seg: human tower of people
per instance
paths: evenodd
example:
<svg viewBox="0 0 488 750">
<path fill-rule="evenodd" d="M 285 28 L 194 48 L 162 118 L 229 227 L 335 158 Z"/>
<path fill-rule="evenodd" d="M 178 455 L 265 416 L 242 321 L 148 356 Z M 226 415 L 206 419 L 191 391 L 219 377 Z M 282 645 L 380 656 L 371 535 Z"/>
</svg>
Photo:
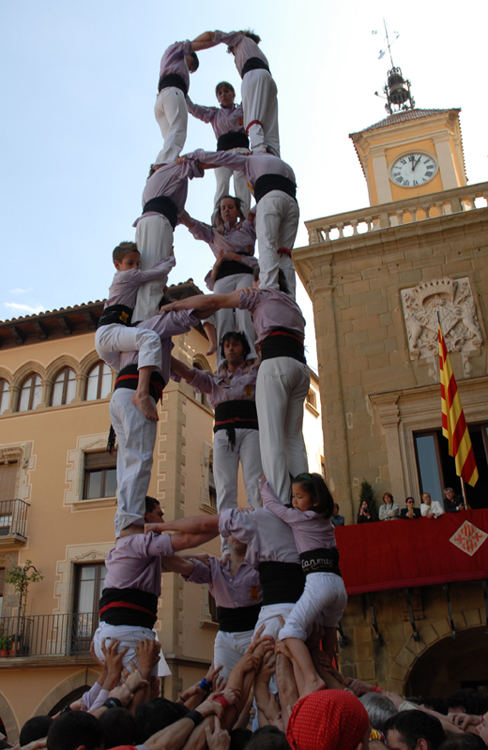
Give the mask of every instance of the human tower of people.
<svg viewBox="0 0 488 750">
<path fill-rule="evenodd" d="M 206 32 L 192 41 L 172 43 L 162 57 L 155 113 L 165 142 L 152 167 L 143 192 L 143 212 L 136 221 L 136 242 L 123 242 L 112 252 L 116 271 L 96 334 L 96 351 L 117 373 L 110 409 L 111 423 L 118 441 L 116 541 L 106 560 L 107 575 L 100 603 L 100 625 L 94 637 L 95 652 L 102 661 L 108 643 L 117 641 L 127 663 L 135 660 L 139 642 L 153 639 L 162 571 L 176 571 L 192 582 L 207 584 L 216 601 L 219 624 L 213 660 L 225 680 L 250 646 L 254 634 L 279 640 L 294 662 L 296 680 L 307 693 L 325 686 L 319 670 L 325 653 L 330 661 L 334 657 L 336 629 L 347 599 L 340 572 L 331 517 L 334 502 L 321 475 L 309 473 L 302 431 L 303 405 L 310 383 L 304 352 L 304 319 L 295 300 L 295 274 L 291 253 L 298 226 L 295 174 L 280 157 L 276 85 L 256 35 L 250 32 Z M 147 496 L 157 425 L 157 403 L 170 377 L 186 379 L 196 390 L 207 393 L 215 412 L 213 466 L 219 514 L 164 522 L 159 502 Z M 187 226 L 194 237 L 207 242 L 217 259 L 206 281 L 213 294 L 195 296 L 160 307 L 163 288 L 176 261 L 173 252 L 173 229 L 178 222 Z M 225 42 L 242 78 L 242 105 L 234 104 L 235 89 L 224 80 L 215 87 L 219 108 L 194 105 L 188 97 L 189 74 L 198 68 L 197 51 Z M 217 347 L 217 374 L 195 370 L 171 356 L 171 338 L 202 322 L 213 347 Z M 203 177 L 207 168 L 215 168 L 217 181 L 211 225 L 194 220 L 185 210 L 189 179 Z M 218 140 L 216 152 L 197 150 L 180 157 L 186 138 L 188 111 L 212 125 Z M 178 556 L 176 552 L 203 544 L 221 534 L 222 559 Z M 250 513 L 237 509 L 237 482 L 241 462 Z M 232 172 L 237 196 L 228 196 Z M 246 218 L 251 196 L 253 192 L 255 205 Z M 257 238 L 259 266 L 253 254 Z"/>
</svg>

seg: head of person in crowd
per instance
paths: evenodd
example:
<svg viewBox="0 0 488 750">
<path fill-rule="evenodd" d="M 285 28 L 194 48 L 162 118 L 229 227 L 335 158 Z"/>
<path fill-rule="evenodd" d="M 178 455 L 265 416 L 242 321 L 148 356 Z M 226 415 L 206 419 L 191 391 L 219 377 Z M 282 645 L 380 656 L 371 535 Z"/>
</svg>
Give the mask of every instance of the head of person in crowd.
<svg viewBox="0 0 488 750">
<path fill-rule="evenodd" d="M 440 722 L 437 718 L 419 710 L 406 710 L 398 713 L 387 721 L 384 730 L 388 748 L 392 750 L 437 750 L 446 738 L 445 733 Z"/>
<path fill-rule="evenodd" d="M 421 496 L 421 502 L 426 505 L 430 506 L 432 502 L 431 496 L 430 493 L 426 492 L 423 492 Z"/>
<path fill-rule="evenodd" d="M 102 727 L 98 720 L 92 715 L 83 711 L 70 711 L 62 714 L 51 724 L 47 736 L 47 746 L 48 750 L 103 750 L 104 746 L 104 736 Z"/>
<path fill-rule="evenodd" d="M 276 727 L 271 725 L 267 725 L 256 730 L 249 742 L 245 746 L 245 750 L 290 750 L 290 746 L 284 733 Z"/>
<path fill-rule="evenodd" d="M 140 264 L 140 254 L 135 242 L 124 241 L 115 247 L 112 253 L 112 257 L 115 268 L 119 271 L 125 271 L 139 268 Z"/>
<path fill-rule="evenodd" d="M 135 719 L 137 727 L 137 743 L 143 743 L 154 734 L 158 732 L 183 717 L 189 711 L 184 705 L 164 698 L 154 698 L 137 707 L 135 714 Z"/>
<path fill-rule="evenodd" d="M 389 492 L 385 492 L 383 495 L 383 503 L 387 505 L 392 505 L 393 503 L 393 495 Z"/>
<path fill-rule="evenodd" d="M 486 750 L 486 745 L 480 736 L 467 732 L 465 734 L 453 735 L 447 739 L 440 745 L 439 750 Z"/>
<path fill-rule="evenodd" d="M 247 357 L 250 352 L 250 347 L 247 338 L 243 332 L 229 331 L 222 336 L 221 343 L 221 356 L 226 360 L 227 364 L 237 368 L 245 362 Z"/>
<path fill-rule="evenodd" d="M 393 716 L 398 713 L 397 709 L 391 700 L 385 696 L 374 692 L 368 692 L 360 697 L 360 701 L 365 708 L 368 714 L 371 726 L 383 733 L 386 722 Z"/>
<path fill-rule="evenodd" d="M 189 71 L 191 73 L 195 72 L 199 66 L 199 60 L 197 55 L 193 50 L 189 55 L 185 55 L 185 61 Z"/>
<path fill-rule="evenodd" d="M 114 707 L 103 712 L 99 718 L 99 721 L 102 727 L 104 735 L 104 744 L 105 748 L 110 748 L 121 745 L 134 745 L 137 740 L 137 725 L 134 716 L 125 708 Z"/>
<path fill-rule="evenodd" d="M 229 750 L 244 750 L 248 745 L 249 740 L 252 738 L 253 734 L 251 730 L 242 728 L 235 728 L 229 732 L 230 736 L 230 745 Z"/>
<path fill-rule="evenodd" d="M 446 700 L 448 712 L 457 712 L 477 715 L 481 715 L 488 711 L 488 692 L 485 688 L 482 692 L 474 688 L 466 688 L 455 691 Z"/>
<path fill-rule="evenodd" d="M 233 86 L 227 81 L 222 81 L 217 84 L 215 91 L 217 99 L 222 108 L 229 109 L 233 106 L 235 98 L 235 91 Z"/>
<path fill-rule="evenodd" d="M 312 693 L 299 700 L 295 705 L 289 720 L 286 735 L 292 750 L 356 750 L 361 742 L 367 747 L 370 728 L 369 717 L 364 707 L 356 696 L 344 690 L 326 690 Z"/>
<path fill-rule="evenodd" d="M 19 736 L 19 743 L 21 747 L 33 741 L 41 739 L 47 736 L 50 727 L 53 722 L 52 717 L 45 715 L 38 715 L 27 720 L 22 727 Z"/>
<path fill-rule="evenodd" d="M 231 228 L 235 226 L 239 220 L 244 220 L 245 218 L 241 206 L 241 199 L 229 195 L 225 195 L 220 199 L 217 219 L 224 224 L 228 224 Z"/>
<path fill-rule="evenodd" d="M 145 523 L 158 523 L 163 520 L 164 512 L 158 500 L 151 496 L 146 496 L 145 501 L 145 518 L 144 516 Z"/>
<path fill-rule="evenodd" d="M 330 519 L 332 515 L 334 504 L 333 498 L 322 476 L 316 473 L 303 472 L 292 479 L 292 499 L 291 506 L 300 511 L 312 510 L 326 519 Z"/>
</svg>

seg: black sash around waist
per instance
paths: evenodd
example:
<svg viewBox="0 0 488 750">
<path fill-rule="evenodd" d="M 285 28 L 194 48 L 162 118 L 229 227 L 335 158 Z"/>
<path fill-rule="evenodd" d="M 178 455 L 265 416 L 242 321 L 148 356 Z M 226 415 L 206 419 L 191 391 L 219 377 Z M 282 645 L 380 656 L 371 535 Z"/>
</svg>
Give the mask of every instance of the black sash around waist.
<svg viewBox="0 0 488 750">
<path fill-rule="evenodd" d="M 247 59 L 243 66 L 241 73 L 241 78 L 243 78 L 247 72 L 251 70 L 258 69 L 264 69 L 270 72 L 269 67 L 265 61 L 260 58 L 256 57 L 252 57 Z"/>
<path fill-rule="evenodd" d="M 115 323 L 126 326 L 130 326 L 133 309 L 125 305 L 119 304 L 107 306 L 103 311 L 97 325 L 97 328 L 107 325 Z"/>
<path fill-rule="evenodd" d="M 261 344 L 261 354 L 262 360 L 271 359 L 277 357 L 284 356 L 293 358 L 306 365 L 306 360 L 304 352 L 304 348 L 303 337 L 293 331 L 283 328 L 274 330 L 268 334 Z"/>
<path fill-rule="evenodd" d="M 236 148 L 249 148 L 249 140 L 244 130 L 240 131 L 230 131 L 220 135 L 217 141 L 217 151 L 224 151 Z"/>
<path fill-rule="evenodd" d="M 263 593 L 262 605 L 266 605 L 284 603 L 294 603 L 299 599 L 303 592 L 305 580 L 300 564 L 269 561 L 259 563 L 258 569 Z"/>
<path fill-rule="evenodd" d="M 304 552 L 299 555 L 302 568 L 305 575 L 316 572 L 322 572 L 333 573 L 341 577 L 339 566 L 339 554 L 337 548 L 318 548 Z"/>
<path fill-rule="evenodd" d="M 175 87 L 181 90 L 186 96 L 188 92 L 188 88 L 183 78 L 177 74 L 173 73 L 169 73 L 164 76 L 160 77 L 158 84 L 158 92 L 165 88 Z"/>
<path fill-rule="evenodd" d="M 133 364 L 123 368 L 118 374 L 114 386 L 114 391 L 120 388 L 125 388 L 135 390 L 137 389 L 139 377 L 137 365 Z M 151 374 L 149 391 L 151 395 L 157 403 L 161 397 L 165 386 L 165 382 L 161 375 L 157 372 L 153 371 Z"/>
<path fill-rule="evenodd" d="M 154 198 L 153 198 L 146 202 L 143 208 L 143 214 L 150 212 L 156 212 L 165 216 L 170 223 L 173 229 L 176 227 L 178 210 L 174 202 L 165 196 L 159 196 Z"/>
<path fill-rule="evenodd" d="M 132 588 L 121 589 L 113 588 L 104 588 L 99 603 L 99 612 L 100 620 L 113 625 L 132 625 L 145 627 L 152 629 L 157 618 L 157 607 L 158 597 L 151 593 Z"/>
<path fill-rule="evenodd" d="M 219 266 L 216 276 L 215 281 L 225 277 L 237 274 L 242 274 L 244 273 L 252 275 L 252 269 L 245 264 L 238 261 L 232 260 L 224 260 Z"/>
<path fill-rule="evenodd" d="M 231 400 L 220 403 L 215 408 L 215 416 L 214 433 L 220 430 L 230 427 L 248 429 L 258 429 L 258 421 L 255 400 L 242 399 L 240 400 Z"/>
<path fill-rule="evenodd" d="M 256 181 L 254 188 L 254 196 L 256 203 L 268 193 L 274 190 L 282 191 L 291 197 L 296 200 L 296 183 L 290 179 L 282 175 L 278 174 L 269 173 L 260 176 Z"/>
<path fill-rule="evenodd" d="M 261 604 L 244 607 L 231 608 L 217 607 L 217 617 L 219 624 L 219 629 L 226 632 L 242 632 L 254 629 L 261 608 Z"/>
</svg>

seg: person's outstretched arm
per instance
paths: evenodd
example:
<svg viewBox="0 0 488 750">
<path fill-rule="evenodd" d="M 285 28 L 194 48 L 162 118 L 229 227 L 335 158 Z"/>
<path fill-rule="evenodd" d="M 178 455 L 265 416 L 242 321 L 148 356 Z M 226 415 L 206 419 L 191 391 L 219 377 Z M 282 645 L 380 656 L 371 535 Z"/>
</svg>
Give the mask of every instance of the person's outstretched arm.
<svg viewBox="0 0 488 750">
<path fill-rule="evenodd" d="M 210 48 L 214 46 L 220 42 L 215 41 L 215 31 L 206 31 L 201 34 L 194 39 L 191 43 L 192 48 L 194 52 Z"/>
<path fill-rule="evenodd" d="M 175 531 L 192 534 L 204 534 L 213 533 L 217 536 L 218 530 L 219 514 L 209 516 L 196 516 L 184 518 L 166 522 L 150 524 L 145 524 L 145 532 L 152 531 L 158 531 L 162 532 L 171 531 Z M 172 536 L 172 541 L 175 539 Z"/>
</svg>

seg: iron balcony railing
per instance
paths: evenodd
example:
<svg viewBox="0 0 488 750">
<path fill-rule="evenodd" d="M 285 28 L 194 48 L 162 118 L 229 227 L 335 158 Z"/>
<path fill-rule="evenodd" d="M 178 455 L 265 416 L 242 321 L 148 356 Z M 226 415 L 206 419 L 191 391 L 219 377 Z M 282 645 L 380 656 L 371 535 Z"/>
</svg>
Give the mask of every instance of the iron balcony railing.
<svg viewBox="0 0 488 750">
<path fill-rule="evenodd" d="M 53 614 L 26 616 L 0 617 L 0 657 L 63 657 L 85 654 L 89 653 L 91 639 L 98 625 L 98 611 L 88 613 Z"/>
<path fill-rule="evenodd" d="M 0 537 L 20 537 L 26 540 L 27 512 L 29 504 L 20 499 L 12 499 L 0 501 Z"/>
</svg>

